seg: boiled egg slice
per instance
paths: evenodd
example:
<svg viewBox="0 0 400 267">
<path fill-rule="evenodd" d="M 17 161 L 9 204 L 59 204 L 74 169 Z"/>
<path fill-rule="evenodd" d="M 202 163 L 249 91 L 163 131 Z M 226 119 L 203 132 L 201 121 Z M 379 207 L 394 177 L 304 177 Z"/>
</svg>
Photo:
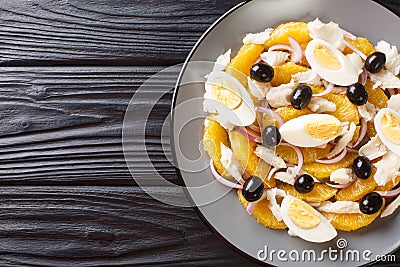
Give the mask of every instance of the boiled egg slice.
<svg viewBox="0 0 400 267">
<path fill-rule="evenodd" d="M 390 108 L 385 108 L 380 110 L 377 114 L 374 119 L 374 125 L 378 135 L 384 145 L 390 150 L 394 153 L 400 156 L 400 113 Z"/>
<path fill-rule="evenodd" d="M 314 39 L 308 43 L 305 52 L 305 56 L 311 67 L 320 77 L 331 83 L 341 86 L 348 86 L 353 84 L 357 82 L 359 77 L 358 71 L 348 58 L 340 51 L 333 45 L 321 39 Z"/>
<path fill-rule="evenodd" d="M 330 222 L 316 210 L 311 206 L 307 203 L 299 199 L 289 195 L 284 197 L 284 198 L 281 204 L 281 212 L 282 218 L 284 222 L 292 233 L 305 240 L 310 242 L 321 243 L 326 242 L 331 240 L 337 236 L 337 232 Z"/>
<path fill-rule="evenodd" d="M 341 122 L 335 117 L 331 115 L 325 114 L 309 114 L 290 120 L 283 124 L 279 130 L 283 140 L 293 145 L 301 147 L 315 147 L 320 146 L 326 144 L 334 139 L 341 133 L 342 129 Z"/>
<path fill-rule="evenodd" d="M 245 88 L 237 79 L 225 72 L 221 71 L 213 71 L 208 77 L 205 87 L 206 89 L 206 94 L 216 101 L 213 105 L 219 115 L 223 117 L 231 123 L 237 126 L 247 126 L 253 123 L 256 118 L 256 114 L 253 103 L 249 94 Z"/>
</svg>

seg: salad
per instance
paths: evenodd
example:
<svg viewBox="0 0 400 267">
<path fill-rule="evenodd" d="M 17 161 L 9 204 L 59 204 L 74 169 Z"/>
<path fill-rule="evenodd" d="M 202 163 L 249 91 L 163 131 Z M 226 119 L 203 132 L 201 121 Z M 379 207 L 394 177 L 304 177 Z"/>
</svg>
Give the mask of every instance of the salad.
<svg viewBox="0 0 400 267">
<path fill-rule="evenodd" d="M 231 49 L 217 58 L 214 69 L 206 78 L 203 108 L 209 114 L 204 123 L 203 145 L 211 159 L 210 169 L 215 178 L 224 185 L 236 189 L 239 200 L 249 214 L 266 227 L 274 229 L 287 229 L 288 234 L 299 237 L 307 241 L 320 243 L 331 240 L 337 236 L 337 230 L 352 231 L 369 225 L 379 217 L 385 217 L 393 214 L 400 204 L 400 95 L 397 91 L 400 87 L 400 56 L 396 47 L 385 41 L 379 41 L 375 46 L 367 38 L 356 36 L 341 28 L 335 22 L 323 23 L 318 18 L 309 22 L 289 22 L 259 33 L 249 33 L 243 39 L 243 45 L 233 58 Z"/>
</svg>

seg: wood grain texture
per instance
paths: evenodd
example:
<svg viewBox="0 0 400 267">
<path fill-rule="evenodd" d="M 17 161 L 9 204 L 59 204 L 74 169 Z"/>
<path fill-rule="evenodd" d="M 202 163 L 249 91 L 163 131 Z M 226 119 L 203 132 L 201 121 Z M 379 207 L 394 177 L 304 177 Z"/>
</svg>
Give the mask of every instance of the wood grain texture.
<svg viewBox="0 0 400 267">
<path fill-rule="evenodd" d="M 145 266 L 222 266 L 222 264 L 233 266 L 252 266 L 248 261 L 239 257 L 214 236 L 194 214 L 192 208 L 177 208 L 158 202 L 136 187 L 31 187 L 27 188 L 15 187 L 0 187 L 0 223 L 0 266 Z M 175 193 L 164 188 L 151 188 L 152 191 L 162 195 L 170 195 Z"/>
<path fill-rule="evenodd" d="M 217 17 L 241 1 L 211 0 L 154 1 L 120 0 L 1 0 L 0 5 L 0 133 L 0 241 L 0 266 L 255 266 L 228 248 L 211 233 L 198 218 L 193 210 L 173 207 L 157 202 L 136 187 L 119 187 L 106 185 L 134 185 L 123 158 L 121 143 L 121 125 L 125 110 L 133 94 L 146 79 L 166 66 L 182 62 L 199 37 Z M 171 181 L 177 182 L 175 171 L 164 156 L 158 134 L 164 118 L 168 114 L 171 102 L 170 92 L 157 104 L 148 123 L 147 147 L 154 166 Z M 133 143 L 133 150 L 135 174 L 150 182 L 153 167 L 145 162 L 138 144 Z M 380 0 L 393 9 L 400 10 L 398 0 Z M 174 194 L 167 188 L 153 188 L 162 195 Z M 165 75 L 164 83 L 174 83 L 176 75 Z M 151 101 L 138 101 L 137 108 L 148 107 Z M 148 93 L 149 99 L 159 89 L 155 86 Z M 395 266 L 394 262 L 379 266 Z"/>
<path fill-rule="evenodd" d="M 150 76 L 164 67 L 133 67 L 6 67 L 0 68 L 0 137 L 0 184 L 59 184 L 94 185 L 99 184 L 130 185 L 134 184 L 123 157 L 121 139 L 123 118 L 130 99 L 142 83 Z M 140 146 L 144 138 L 139 132 L 132 131 L 134 142 L 129 145 L 131 158 L 130 166 L 135 169 L 135 175 L 143 179 L 152 179 L 154 167 L 165 177 L 177 182 L 175 171 L 165 156 L 170 154 L 170 150 L 163 151 L 160 136 L 161 127 L 170 110 L 172 91 L 161 91 L 159 84 L 174 86 L 178 73 L 178 68 L 176 72 L 169 72 L 159 76 L 159 83 L 141 90 L 140 99 L 131 103 L 135 109 L 149 109 L 156 104 L 155 111 L 151 113 L 151 119 L 147 121 L 146 146 L 152 164 L 146 160 L 144 148 Z M 166 93 L 160 101 L 151 101 L 151 95 Z M 138 120 L 138 125 L 144 125 L 144 120 Z"/>
<path fill-rule="evenodd" d="M 0 7 L 0 61 L 2 65 L 92 65 L 154 65 L 173 64 L 182 62 L 203 32 L 223 13 L 228 9 L 242 0 L 229 1 L 213 0 L 199 1 L 195 0 L 175 1 L 171 0 L 163 1 L 148 0 L 144 1 L 134 0 L 92 0 L 88 1 L 74 0 L 62 0 L 58 1 L 46 0 L 2 0 Z"/>
</svg>

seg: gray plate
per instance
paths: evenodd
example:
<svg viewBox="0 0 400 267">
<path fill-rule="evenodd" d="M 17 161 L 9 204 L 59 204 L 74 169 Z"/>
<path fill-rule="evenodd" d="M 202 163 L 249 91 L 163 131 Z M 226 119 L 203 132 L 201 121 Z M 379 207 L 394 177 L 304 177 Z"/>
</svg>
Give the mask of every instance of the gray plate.
<svg viewBox="0 0 400 267">
<path fill-rule="evenodd" d="M 371 226 L 350 233 L 340 232 L 335 240 L 322 244 L 315 244 L 291 237 L 283 230 L 266 229 L 249 216 L 240 204 L 234 191 L 226 192 L 226 187 L 218 183 L 212 183 L 213 179 L 209 170 L 202 168 L 208 165 L 208 158 L 201 153 L 198 148 L 201 141 L 203 119 L 206 114 L 202 111 L 201 101 L 197 100 L 204 94 L 204 84 L 192 81 L 204 81 L 204 75 L 211 71 L 212 65 L 191 63 L 198 61 L 214 61 L 218 55 L 233 47 L 234 55 L 241 45 L 241 40 L 245 33 L 261 31 L 268 27 L 274 27 L 286 21 L 309 21 L 318 17 L 324 22 L 335 21 L 343 28 L 357 35 L 364 36 L 375 43 L 382 39 L 392 44 L 400 45 L 400 37 L 397 33 L 400 26 L 400 20 L 396 15 L 374 2 L 365 0 L 255 0 L 248 3 L 239 5 L 222 16 L 202 37 L 190 55 L 181 74 L 180 83 L 176 90 L 174 98 L 174 107 L 181 107 L 173 113 L 173 135 L 172 140 L 176 163 L 179 169 L 178 173 L 188 188 L 187 192 L 203 220 L 216 234 L 237 251 L 255 261 L 280 266 L 320 266 L 322 261 L 327 266 L 351 266 L 367 264 L 377 256 L 390 253 L 400 246 L 399 230 L 400 218 L 397 213 L 385 219 L 378 218 Z M 261 252 L 261 262 L 257 254 L 267 246 L 268 254 L 272 251 L 284 250 L 286 254 L 281 253 L 283 260 L 279 259 L 277 253 L 267 257 Z M 321 257 L 322 251 L 331 249 L 339 252 L 326 253 Z M 344 241 L 338 245 L 338 239 L 345 239 L 347 245 L 342 249 Z M 360 259 L 354 261 L 352 255 L 359 255 Z M 186 158 L 197 159 L 189 164 Z M 295 251 L 299 252 L 299 260 L 293 260 L 298 256 Z M 311 261 L 306 260 L 310 253 Z M 312 249 L 316 255 L 315 261 L 313 254 Z"/>
</svg>

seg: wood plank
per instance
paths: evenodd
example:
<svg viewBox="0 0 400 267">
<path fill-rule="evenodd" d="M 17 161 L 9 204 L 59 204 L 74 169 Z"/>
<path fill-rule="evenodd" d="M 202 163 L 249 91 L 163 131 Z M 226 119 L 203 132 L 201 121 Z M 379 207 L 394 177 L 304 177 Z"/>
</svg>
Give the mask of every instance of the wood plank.
<svg viewBox="0 0 400 267">
<path fill-rule="evenodd" d="M 0 184 L 70 184 L 97 185 L 101 184 L 130 185 L 134 184 L 126 166 L 122 151 L 121 137 L 124 114 L 130 100 L 137 88 L 149 77 L 163 67 L 134 66 L 130 67 L 6 67 L 0 68 L 0 133 Z M 170 90 L 156 105 L 147 124 L 148 129 L 146 137 L 147 150 L 155 168 L 164 176 L 174 182 L 178 182 L 173 168 L 165 156 L 170 154 L 170 150 L 162 151 L 160 135 L 161 126 L 170 110 L 172 93 Z M 153 166 L 147 162 L 142 144 L 143 140 L 137 132 L 133 131 L 133 135 L 138 136 L 137 141 L 130 144 L 131 166 L 135 168 L 135 174 L 143 179 L 150 179 L 155 176 L 152 172 Z M 146 108 L 152 107 L 151 96 L 161 92 L 159 84 L 168 84 L 173 88 L 179 72 L 169 72 L 160 77 L 160 83 L 146 89 L 141 99 L 134 103 L 136 108 L 141 109 Z"/>
<path fill-rule="evenodd" d="M 198 1 L 194 0 L 168 1 L 147 0 L 144 4 L 137 1 L 121 0 L 117 1 L 111 0 L 85 1 L 74 0 L 68 1 L 36 0 L 2 0 L 0 7 L 0 65 L 6 66 L 37 65 L 148 65 L 171 64 L 182 62 L 203 32 L 222 14 L 243 0 L 222 1 L 208 0 Z M 377 0 L 382 4 L 390 8 L 400 14 L 398 0 Z"/>
<path fill-rule="evenodd" d="M 234 252 L 208 230 L 191 208 L 178 208 L 158 202 L 136 187 L 24 187 L 2 186 L 0 190 L 1 225 L 0 230 L 0 266 L 169 266 L 253 266 L 255 265 Z M 160 194 L 182 198 L 173 191 L 163 188 L 153 187 L 149 189 Z M 395 267 L 394 262 L 378 265 Z M 400 259 L 400 253 L 396 252 L 397 259 Z"/>
<path fill-rule="evenodd" d="M 164 1 L 148 0 L 144 3 L 138 1 L 118 0 L 81 1 L 77 0 L 65 1 L 39 0 L 2 0 L 0 7 L 0 63 L 5 66 L 18 65 L 96 65 L 151 65 L 174 64 L 183 61 L 202 33 L 224 12 L 243 0 L 224 1 L 204 0 Z"/>
<path fill-rule="evenodd" d="M 191 208 L 177 208 L 158 202 L 136 187 L 0 187 L 0 197 L 1 223 L 0 232 L 0 266 L 161 266 L 221 266 L 225 265 L 236 266 L 253 266 L 250 262 L 236 254 L 213 235 L 200 220 Z M 166 189 L 153 188 L 154 192 L 170 195 L 174 193 Z"/>
</svg>

